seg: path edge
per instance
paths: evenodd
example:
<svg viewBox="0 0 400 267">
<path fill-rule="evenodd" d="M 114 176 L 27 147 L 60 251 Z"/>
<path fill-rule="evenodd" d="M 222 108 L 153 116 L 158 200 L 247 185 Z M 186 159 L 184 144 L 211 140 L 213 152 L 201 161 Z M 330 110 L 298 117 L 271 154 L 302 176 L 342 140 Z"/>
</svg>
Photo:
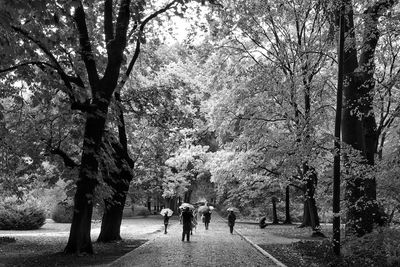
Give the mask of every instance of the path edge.
<svg viewBox="0 0 400 267">
<path fill-rule="evenodd" d="M 274 257 L 269 253 L 245 236 L 239 231 L 234 228 L 234 231 L 240 236 L 244 239 L 251 245 L 255 248 L 261 253 L 265 256 L 272 260 L 275 263 L 279 266 L 282 267 L 287 267 L 286 265 Z"/>
</svg>

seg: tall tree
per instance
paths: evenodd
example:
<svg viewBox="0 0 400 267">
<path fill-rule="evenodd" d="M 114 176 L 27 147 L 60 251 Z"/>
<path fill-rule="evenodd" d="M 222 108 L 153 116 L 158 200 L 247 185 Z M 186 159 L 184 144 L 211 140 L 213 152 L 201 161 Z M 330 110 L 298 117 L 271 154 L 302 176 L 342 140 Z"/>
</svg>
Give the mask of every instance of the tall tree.
<svg viewBox="0 0 400 267">
<path fill-rule="evenodd" d="M 353 1 L 345 0 L 345 23 L 344 30 L 346 39 L 345 44 L 346 49 L 344 55 L 345 60 L 344 69 L 343 106 L 342 129 L 342 134 L 343 142 L 349 145 L 355 150 L 360 152 L 362 157 L 361 164 L 365 166 L 363 173 L 353 173 L 348 169 L 350 173 L 346 183 L 347 221 L 350 231 L 360 236 L 372 231 L 374 223 L 379 221 L 380 214 L 376 200 L 376 182 L 374 175 L 368 175 L 371 169 L 366 168 L 374 165 L 378 138 L 376 122 L 373 107 L 373 94 L 375 86 L 375 81 L 374 77 L 375 69 L 375 52 L 380 35 L 378 28 L 379 20 L 388 10 L 395 5 L 396 1 L 387 0 L 377 1 L 366 6 L 362 13 L 363 30 L 359 58 L 357 54 L 358 48 L 356 42 L 356 30 L 354 20 L 354 6 Z"/>
<path fill-rule="evenodd" d="M 147 23 L 161 14 L 187 2 L 175 0 L 167 2 L 162 6 L 155 2 L 122 0 L 118 1 L 106 0 L 102 3 L 92 2 L 77 1 L 68 2 L 58 1 L 48 3 L 40 2 L 2 1 L 1 20 L 1 31 L 6 33 L 1 43 L 4 48 L 2 64 L 6 64 L 0 73 L 13 73 L 7 76 L 8 81 L 22 79 L 29 88 L 42 82 L 33 74 L 39 70 L 45 73 L 42 78 L 51 79 L 53 84 L 69 99 L 72 109 L 79 110 L 85 114 L 85 122 L 80 169 L 74 201 L 74 215 L 68 242 L 65 253 L 93 253 L 90 234 L 94 190 L 98 182 L 97 178 L 99 171 L 101 145 L 111 101 L 120 81 L 123 84 L 127 76 L 120 73 L 126 58 L 125 51 L 128 41 L 134 40 L 137 48 L 144 40 L 144 30 Z M 132 68 L 135 61 L 132 59 L 126 70 Z"/>
<path fill-rule="evenodd" d="M 229 53 L 240 55 L 240 62 L 253 61 L 254 66 L 247 68 L 247 73 L 253 71 L 255 78 L 246 85 L 239 86 L 249 86 L 248 93 L 244 88 L 237 89 L 245 100 L 234 99 L 243 105 L 230 113 L 235 123 L 245 134 L 254 135 L 256 127 L 264 128 L 259 134 L 261 142 L 253 146 L 262 147 L 262 151 L 268 155 L 274 149 L 283 151 L 290 135 L 291 145 L 296 150 L 288 149 L 287 156 L 285 173 L 286 177 L 303 188 L 304 196 L 304 225 L 312 226 L 316 231 L 319 227 L 315 195 L 319 170 L 314 167 L 316 157 L 315 152 L 319 150 L 316 140 L 321 139 L 322 122 L 318 120 L 331 104 L 328 98 L 317 102 L 316 97 L 326 93 L 326 86 L 322 77 L 328 73 L 328 66 L 332 45 L 329 41 L 329 31 L 327 19 L 323 12 L 323 1 L 282 1 L 268 2 L 256 1 L 236 1 L 231 4 L 233 12 L 226 19 L 229 28 L 234 28 L 228 36 L 225 46 Z M 278 131 L 283 128 L 279 146 L 268 144 L 265 140 L 274 138 L 272 131 Z M 288 167 L 292 163 L 292 170 Z M 263 97 L 263 101 L 257 101 Z"/>
</svg>

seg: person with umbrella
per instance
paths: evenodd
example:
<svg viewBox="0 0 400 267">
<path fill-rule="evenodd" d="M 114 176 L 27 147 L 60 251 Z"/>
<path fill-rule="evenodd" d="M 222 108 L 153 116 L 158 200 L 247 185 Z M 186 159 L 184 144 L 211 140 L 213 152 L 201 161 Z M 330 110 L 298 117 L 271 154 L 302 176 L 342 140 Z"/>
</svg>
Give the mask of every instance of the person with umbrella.
<svg viewBox="0 0 400 267">
<path fill-rule="evenodd" d="M 193 215 L 189 208 L 190 207 L 185 207 L 182 212 L 181 215 L 183 227 L 182 237 L 182 241 L 184 241 L 186 235 L 186 237 L 187 241 L 190 242 L 190 234 L 192 227 L 192 223 Z"/>
<path fill-rule="evenodd" d="M 164 219 L 164 222 L 165 230 L 164 234 L 167 234 L 167 229 L 169 222 L 169 218 L 172 216 L 173 212 L 171 209 L 167 208 L 160 210 L 160 214 L 163 215 Z"/>
<path fill-rule="evenodd" d="M 235 216 L 233 209 L 231 210 L 229 210 L 228 219 L 228 225 L 230 229 L 230 233 L 233 234 L 233 230 L 236 218 L 236 214 Z"/>
<path fill-rule="evenodd" d="M 203 212 L 203 216 L 205 225 L 205 229 L 208 230 L 209 225 L 211 218 L 211 214 L 210 210 Z"/>
<path fill-rule="evenodd" d="M 211 210 L 209 206 L 205 205 L 198 208 L 199 213 L 203 214 L 202 215 L 202 220 L 205 224 L 205 229 L 208 230 L 208 228 L 211 218 Z"/>
</svg>

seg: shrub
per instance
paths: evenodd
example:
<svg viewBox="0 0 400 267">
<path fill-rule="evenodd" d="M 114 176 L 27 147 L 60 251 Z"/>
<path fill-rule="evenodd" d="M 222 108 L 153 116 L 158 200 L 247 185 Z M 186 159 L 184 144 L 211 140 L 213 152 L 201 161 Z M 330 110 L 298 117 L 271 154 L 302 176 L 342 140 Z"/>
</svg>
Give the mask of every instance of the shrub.
<svg viewBox="0 0 400 267">
<path fill-rule="evenodd" d="M 22 204 L 15 202 L 2 202 L 0 209 L 0 230 L 31 230 L 38 229 L 44 225 L 46 217 L 45 216 L 45 212 L 43 209 L 39 208 L 33 203 L 29 202 Z"/>
<path fill-rule="evenodd" d="M 355 238 L 346 242 L 343 249 L 344 260 L 349 264 L 353 264 L 353 266 L 400 266 L 400 230 L 391 228 L 380 228 L 360 238 Z"/>
<path fill-rule="evenodd" d="M 131 205 L 133 206 L 130 208 L 132 208 L 133 216 L 146 216 L 150 215 L 150 213 L 147 207 L 135 205 Z"/>
<path fill-rule="evenodd" d="M 73 202 L 68 200 L 66 201 L 62 201 L 57 204 L 54 209 L 51 218 L 57 223 L 71 223 L 73 218 L 73 214 L 74 208 Z M 100 220 L 101 218 L 100 211 L 96 208 L 94 208 L 93 211 L 92 216 L 92 220 Z"/>
<path fill-rule="evenodd" d="M 1 237 L 0 238 L 0 244 L 11 243 L 17 242 L 15 241 L 17 240 L 13 237 L 9 237 L 3 236 Z"/>
<path fill-rule="evenodd" d="M 72 221 L 74 208 L 72 203 L 69 201 L 62 201 L 58 203 L 57 204 L 54 209 L 51 218 L 57 223 L 71 223 Z"/>
</svg>

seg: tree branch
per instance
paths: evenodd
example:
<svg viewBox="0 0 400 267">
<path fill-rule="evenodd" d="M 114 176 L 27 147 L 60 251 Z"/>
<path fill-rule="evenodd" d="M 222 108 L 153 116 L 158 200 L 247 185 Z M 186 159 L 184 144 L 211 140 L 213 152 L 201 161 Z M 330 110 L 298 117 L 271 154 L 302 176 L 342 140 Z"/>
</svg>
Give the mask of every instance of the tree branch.
<svg viewBox="0 0 400 267">
<path fill-rule="evenodd" d="M 42 68 L 42 67 L 46 66 L 56 70 L 58 70 L 58 68 L 57 67 L 50 64 L 46 62 L 40 61 L 28 61 L 30 62 L 26 62 L 15 65 L 4 69 L 0 69 L 0 73 L 2 73 L 9 72 L 24 66 L 32 65 L 36 65 Z"/>
<path fill-rule="evenodd" d="M 86 23 L 85 13 L 82 2 L 80 0 L 78 5 L 73 16 L 79 33 L 79 39 L 81 51 L 81 55 L 87 70 L 89 81 L 92 91 L 97 89 L 97 87 L 99 80 L 95 59 L 93 54 L 90 40 Z"/>
<path fill-rule="evenodd" d="M 67 155 L 67 153 L 59 148 L 54 148 L 50 150 L 50 154 L 51 153 L 55 155 L 59 155 L 62 158 L 65 165 L 66 166 L 70 168 L 73 168 L 81 166 L 77 163 L 71 158 Z"/>
<path fill-rule="evenodd" d="M 112 19 L 113 21 L 112 8 L 113 4 L 113 0 L 105 0 L 104 7 L 104 24 L 105 38 L 106 46 L 108 45 L 110 41 L 114 38 L 113 24 Z"/>
</svg>

